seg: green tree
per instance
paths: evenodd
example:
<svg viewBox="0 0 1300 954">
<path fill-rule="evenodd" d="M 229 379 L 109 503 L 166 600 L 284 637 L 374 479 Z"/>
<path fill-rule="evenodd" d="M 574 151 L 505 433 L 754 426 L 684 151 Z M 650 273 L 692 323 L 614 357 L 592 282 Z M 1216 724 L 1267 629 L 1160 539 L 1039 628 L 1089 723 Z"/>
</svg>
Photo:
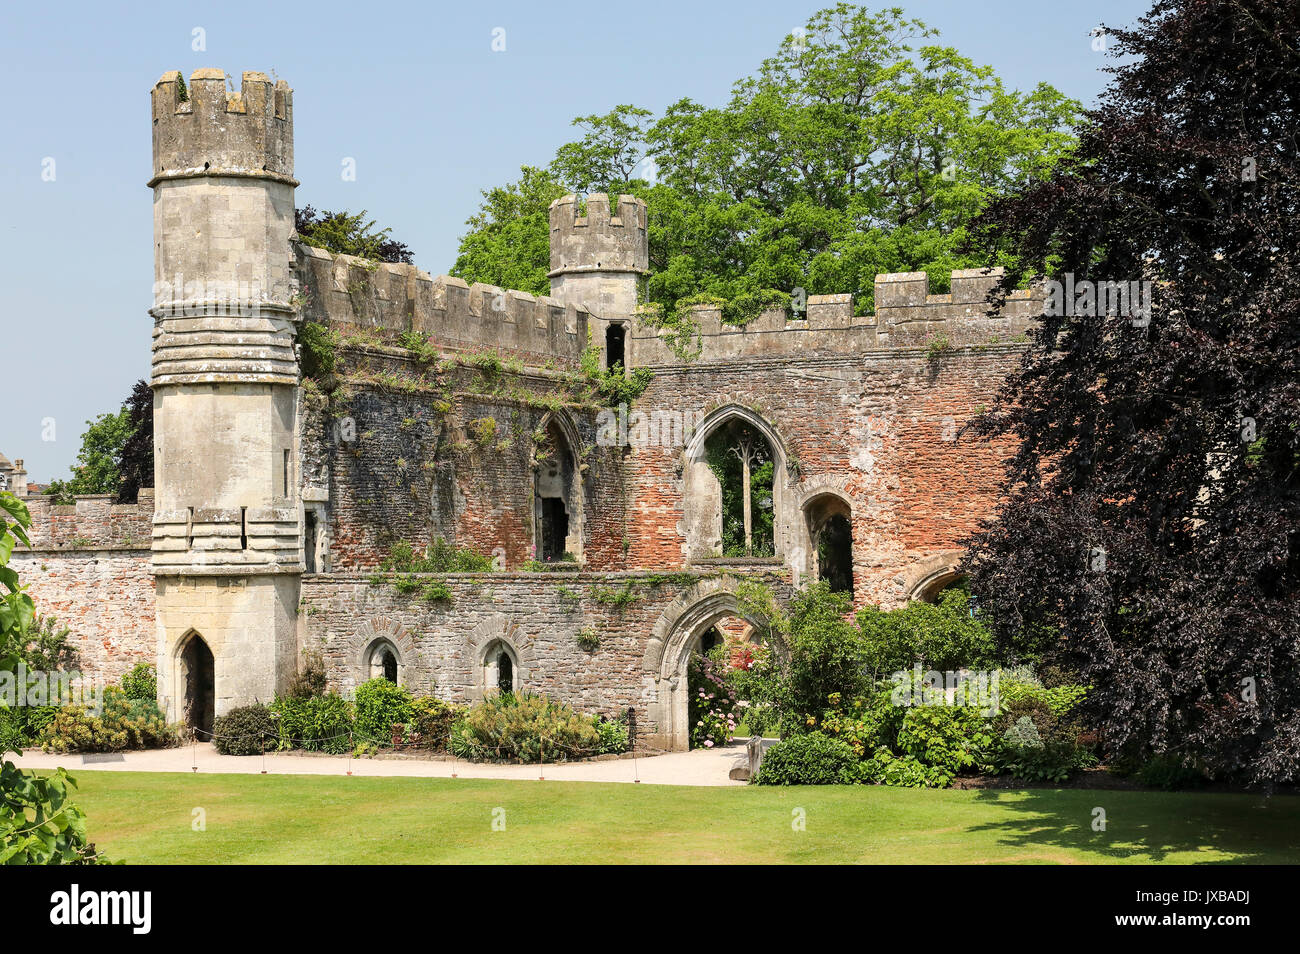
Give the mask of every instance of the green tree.
<svg viewBox="0 0 1300 954">
<path fill-rule="evenodd" d="M 70 500 L 72 496 L 80 494 L 118 494 L 122 483 L 120 464 L 124 448 L 134 432 L 129 408 L 123 406 L 118 412 L 101 414 L 92 421 L 87 421 L 87 429 L 82 435 L 82 443 L 72 477 L 68 481 L 58 480 L 52 482 L 45 492 L 61 500 Z"/>
<path fill-rule="evenodd" d="M 481 281 L 538 295 L 549 295 L 549 204 L 567 191 L 550 171 L 524 166 L 517 182 L 483 192 L 484 202 L 479 212 L 468 220 L 471 230 L 462 238 L 458 258 L 450 273 L 471 282 Z"/>
<path fill-rule="evenodd" d="M 651 123 L 648 111 L 629 105 L 575 120 L 584 135 L 560 148 L 546 172 L 489 193 L 463 241 L 456 273 L 469 281 L 508 284 L 522 272 L 536 279 L 527 291 L 546 291 L 540 280 L 548 265 L 545 209 L 558 190 L 625 192 L 645 198 L 650 209 L 650 276 L 646 293 L 668 324 L 681 324 L 681 307 L 704 296 L 723 299 L 726 320 L 742 323 L 768 307 L 787 305 L 796 287 L 810 294 L 851 292 L 860 309 L 870 307 L 877 272 L 925 270 L 936 288 L 945 287 L 951 269 L 998 263 L 984 252 L 963 250 L 967 225 L 994 197 L 1022 183 L 1043 179 L 1074 143 L 1067 129 L 1079 106 L 1045 83 L 1028 93 L 1007 90 L 989 67 L 976 65 L 953 49 L 930 42 L 936 33 L 897 9 L 874 13 L 842 3 L 813 15 L 801 35 L 787 37 L 755 73 L 735 83 L 729 103 L 711 108 L 683 98 Z"/>
<path fill-rule="evenodd" d="M 374 220 L 366 219 L 366 209 L 358 213 L 317 211 L 310 205 L 302 209 L 295 209 L 295 230 L 302 243 L 338 254 L 349 254 L 376 261 L 412 264 L 413 260 L 411 251 L 406 245 L 391 238 L 391 228 L 376 229 Z"/>
</svg>

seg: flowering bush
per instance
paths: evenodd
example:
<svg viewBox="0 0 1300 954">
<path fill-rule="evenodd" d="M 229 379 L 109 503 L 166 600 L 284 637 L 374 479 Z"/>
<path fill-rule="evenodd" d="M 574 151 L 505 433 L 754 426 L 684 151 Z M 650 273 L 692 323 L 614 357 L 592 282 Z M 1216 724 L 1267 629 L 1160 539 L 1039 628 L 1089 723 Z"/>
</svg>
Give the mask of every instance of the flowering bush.
<svg viewBox="0 0 1300 954">
<path fill-rule="evenodd" d="M 730 742 L 736 728 L 737 695 L 726 677 L 724 668 L 718 659 L 697 655 L 692 656 L 688 668 L 690 743 L 692 748 L 710 748 Z"/>
</svg>

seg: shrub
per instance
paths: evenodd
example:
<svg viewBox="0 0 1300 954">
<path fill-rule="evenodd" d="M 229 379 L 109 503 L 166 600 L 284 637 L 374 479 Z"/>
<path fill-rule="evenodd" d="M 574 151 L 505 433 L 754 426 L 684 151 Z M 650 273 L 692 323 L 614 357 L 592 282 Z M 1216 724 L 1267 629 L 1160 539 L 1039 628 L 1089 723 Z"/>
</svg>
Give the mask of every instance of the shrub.
<svg viewBox="0 0 1300 954">
<path fill-rule="evenodd" d="M 910 708 L 904 716 L 898 735 L 897 746 L 901 754 L 913 756 L 920 764 L 936 770 L 936 777 L 945 785 L 963 771 L 993 771 L 998 748 L 993 721 L 984 717 L 978 709 L 968 706 L 928 705 Z"/>
<path fill-rule="evenodd" d="M 805 725 L 807 716 L 821 712 L 832 694 L 838 693 L 849 698 L 859 695 L 867 688 L 864 670 L 865 654 L 861 632 L 843 618 L 852 609 L 849 594 L 830 591 L 828 583 L 818 581 L 793 598 L 786 626 L 788 655 L 776 694 L 776 703 L 781 719 L 782 735 L 797 731 Z"/>
<path fill-rule="evenodd" d="M 859 763 L 854 770 L 854 781 L 898 787 L 919 788 L 923 787 L 940 788 L 951 784 L 952 776 L 940 768 L 925 765 L 913 756 L 897 756 L 889 748 L 881 746 L 870 758 Z"/>
<path fill-rule="evenodd" d="M 407 690 L 381 677 L 377 677 L 359 686 L 356 691 L 354 730 L 365 741 L 385 745 L 390 744 L 394 725 L 404 725 L 412 721 L 413 712 L 411 695 Z"/>
<path fill-rule="evenodd" d="M 179 742 L 177 728 L 167 725 L 164 715 L 154 700 L 129 699 L 119 688 L 109 687 L 104 690 L 99 716 L 84 705 L 71 705 L 59 707 L 50 721 L 41 732 L 40 743 L 46 752 L 105 752 L 173 746 Z"/>
<path fill-rule="evenodd" d="M 288 695 L 293 698 L 306 699 L 323 694 L 326 690 L 327 680 L 323 658 L 319 652 L 308 651 L 303 654 L 302 661 L 289 686 Z"/>
<path fill-rule="evenodd" d="M 500 760 L 526 762 L 552 762 L 598 754 L 601 738 L 591 720 L 578 714 L 569 706 L 541 695 L 522 692 L 489 695 L 485 700 L 472 708 L 452 728 L 450 747 L 458 756 L 476 760 Z"/>
<path fill-rule="evenodd" d="M 846 743 L 816 731 L 784 739 L 767 749 L 755 780 L 756 784 L 773 785 L 818 784 L 843 784 L 855 781 L 857 758 L 852 748 Z"/>
<path fill-rule="evenodd" d="M 353 705 L 336 693 L 325 693 L 307 698 L 291 696 L 277 698 L 270 709 L 278 718 L 276 743 L 279 749 L 298 749 L 338 754 L 349 751 L 353 716 Z"/>
<path fill-rule="evenodd" d="M 630 750 L 628 724 L 621 719 L 610 720 L 598 715 L 593 718 L 593 725 L 598 737 L 597 754 L 619 754 Z"/>
<path fill-rule="evenodd" d="M 858 613 L 857 619 L 863 635 L 868 668 L 879 676 L 908 669 L 918 663 L 927 668 L 944 671 L 955 671 L 963 668 L 986 669 L 998 664 L 998 654 L 990 631 L 970 609 L 969 593 L 963 587 L 952 587 L 942 592 L 936 605 L 914 601 L 904 607 L 885 612 L 873 607 L 867 607 Z"/>
<path fill-rule="evenodd" d="M 426 695 L 412 700 L 412 729 L 418 735 L 418 745 L 431 750 L 440 751 L 448 748 L 452 726 L 465 715 L 465 708 Z"/>
<path fill-rule="evenodd" d="M 268 747 L 274 747 L 278 738 L 276 721 L 269 707 L 261 704 L 253 704 L 234 709 L 215 720 L 213 731 L 213 742 L 215 750 L 224 755 L 246 756 L 260 754 Z"/>
<path fill-rule="evenodd" d="M 872 711 L 853 711 L 847 712 L 836 709 L 827 709 L 818 723 L 818 730 L 830 737 L 839 739 L 849 744 L 858 758 L 864 758 L 882 743 L 882 720 Z"/>
<path fill-rule="evenodd" d="M 121 678 L 121 688 L 126 697 L 134 700 L 157 701 L 157 689 L 156 670 L 154 664 L 146 662 L 140 662 Z"/>
<path fill-rule="evenodd" d="M 1014 778 L 1032 781 L 1040 781 L 1060 783 L 1066 781 L 1070 775 L 1090 761 L 1085 750 L 1078 746 L 1064 741 L 1043 742 L 1036 744 L 1015 745 L 1008 747 L 1000 767 Z"/>
</svg>

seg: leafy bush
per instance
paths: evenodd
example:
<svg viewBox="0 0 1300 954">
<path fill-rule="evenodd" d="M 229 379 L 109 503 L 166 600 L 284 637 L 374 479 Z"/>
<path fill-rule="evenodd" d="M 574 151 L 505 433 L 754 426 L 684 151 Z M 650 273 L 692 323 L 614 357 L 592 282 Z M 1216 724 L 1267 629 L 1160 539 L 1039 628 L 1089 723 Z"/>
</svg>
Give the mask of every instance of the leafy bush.
<svg viewBox="0 0 1300 954">
<path fill-rule="evenodd" d="M 414 714 L 412 697 L 407 690 L 381 677 L 377 677 L 366 682 L 357 688 L 355 696 L 355 714 L 354 725 L 355 733 L 365 741 L 385 745 L 390 744 L 393 734 L 393 726 L 410 723 Z"/>
<path fill-rule="evenodd" d="M 629 750 L 630 746 L 629 731 L 627 723 L 621 719 L 606 719 L 601 716 L 594 716 L 593 725 L 598 737 L 597 754 L 620 754 Z"/>
<path fill-rule="evenodd" d="M 598 754 L 602 739 L 591 720 L 580 715 L 567 705 L 538 694 L 521 692 L 492 694 L 468 711 L 452 728 L 450 748 L 460 757 L 475 760 L 500 760 L 526 762 L 552 762 Z"/>
<path fill-rule="evenodd" d="M 168 747 L 179 743 L 177 728 L 167 724 L 163 713 L 154 700 L 130 699 L 120 688 L 108 687 L 103 692 L 100 716 L 84 705 L 70 705 L 58 707 L 53 718 L 42 730 L 40 742 L 46 752 L 106 752 L 136 749 Z"/>
<path fill-rule="evenodd" d="M 971 614 L 969 593 L 962 587 L 952 587 L 942 592 L 936 605 L 914 601 L 904 607 L 885 612 L 871 606 L 858 612 L 857 621 L 862 631 L 867 663 L 870 670 L 881 676 L 909 669 L 918 663 L 924 667 L 942 671 L 955 671 L 963 668 L 986 669 L 994 667 L 999 660 L 991 633 L 976 615 Z"/>
<path fill-rule="evenodd" d="M 0 735 L 0 864 L 92 864 L 102 860 L 86 837 L 86 820 L 82 811 L 68 801 L 68 786 L 76 784 L 61 768 L 46 776 L 25 772 L 1 757 L 11 750 L 12 739 Z M 7 565 L 15 543 L 30 544 L 25 530 L 30 526 L 30 513 L 25 503 L 6 492 L 0 492 L 0 603 L 0 672 L 16 674 L 25 647 L 30 646 L 30 628 L 35 617 L 33 601 L 20 585 L 15 571 Z"/>
<path fill-rule="evenodd" d="M 0 766 L 0 865 L 83 865 L 108 863 L 86 837 L 86 817 L 80 809 L 69 802 L 69 787 L 76 787 L 75 780 L 60 767 L 48 775 L 27 774 L 5 760 Z"/>
<path fill-rule="evenodd" d="M 992 720 L 985 718 L 978 709 L 967 706 L 927 706 L 911 707 L 904 716 L 897 740 L 897 746 L 901 754 L 913 756 L 918 762 L 935 770 L 945 785 L 964 771 L 993 771 L 998 739 L 994 732 Z"/>
<path fill-rule="evenodd" d="M 277 734 L 277 747 L 283 750 L 294 749 L 340 754 L 349 750 L 353 717 L 353 705 L 335 693 L 324 693 L 306 698 L 291 696 L 277 698 L 270 709 L 278 717 Z"/>
<path fill-rule="evenodd" d="M 854 782 L 858 757 L 847 743 L 818 732 L 811 732 L 781 740 L 766 750 L 755 783 L 766 785 L 827 784 L 845 784 Z"/>
<path fill-rule="evenodd" d="M 412 729 L 418 735 L 419 746 L 436 751 L 446 750 L 449 744 L 452 727 L 465 713 L 465 708 L 430 696 L 421 696 L 412 701 Z"/>
<path fill-rule="evenodd" d="M 1071 743 L 1057 740 L 1046 742 L 1041 741 L 1037 744 L 1014 745 L 1008 748 L 1000 767 L 1014 778 L 1031 781 L 1064 782 L 1076 771 L 1090 761 L 1085 750 Z"/>
<path fill-rule="evenodd" d="M 869 758 L 859 763 L 854 770 L 855 781 L 898 787 L 919 788 L 923 787 L 940 788 L 951 784 L 952 776 L 940 768 L 926 765 L 913 756 L 897 756 L 887 747 L 882 746 Z"/>
<path fill-rule="evenodd" d="M 156 701 L 157 697 L 157 690 L 156 669 L 153 663 L 141 662 L 136 665 L 126 674 L 122 677 L 120 685 L 123 692 L 128 698 L 135 700 Z"/>
<path fill-rule="evenodd" d="M 277 722 L 268 706 L 260 704 L 253 704 L 234 709 L 215 720 L 213 731 L 213 743 L 216 751 L 224 755 L 244 756 L 261 754 L 267 747 L 274 747 L 278 738 Z"/>
<path fill-rule="evenodd" d="M 859 758 L 865 758 L 881 745 L 893 745 L 902 721 L 902 711 L 898 707 L 890 706 L 887 693 L 856 699 L 846 708 L 839 708 L 840 698 L 837 693 L 830 697 L 831 707 L 824 711 L 816 726 L 817 730 L 831 737 L 840 739 L 849 744 Z"/>
</svg>

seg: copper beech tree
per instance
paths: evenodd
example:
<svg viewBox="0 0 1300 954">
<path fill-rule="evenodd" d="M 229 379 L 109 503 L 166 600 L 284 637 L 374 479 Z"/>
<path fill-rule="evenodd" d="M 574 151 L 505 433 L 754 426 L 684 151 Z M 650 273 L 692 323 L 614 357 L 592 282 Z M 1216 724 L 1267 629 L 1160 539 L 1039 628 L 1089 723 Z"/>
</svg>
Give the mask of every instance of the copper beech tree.
<svg viewBox="0 0 1300 954">
<path fill-rule="evenodd" d="M 985 250 L 1011 265 L 1003 291 L 1033 278 L 1049 281 L 1049 304 L 1020 371 L 972 428 L 981 436 L 1014 436 L 1019 446 L 1008 464 L 1005 505 L 976 537 L 969 558 L 976 595 L 1005 649 L 1066 666 L 1095 687 L 1087 703 L 1111 755 L 1172 755 L 1214 776 L 1266 785 L 1300 778 L 1300 243 L 1300 170 L 1296 160 L 1300 107 L 1300 6 L 1292 0 L 1163 0 L 1132 29 L 1102 31 L 1117 62 L 1110 87 L 1079 129 L 1079 150 L 1047 179 L 994 203 L 978 223 Z"/>
</svg>

